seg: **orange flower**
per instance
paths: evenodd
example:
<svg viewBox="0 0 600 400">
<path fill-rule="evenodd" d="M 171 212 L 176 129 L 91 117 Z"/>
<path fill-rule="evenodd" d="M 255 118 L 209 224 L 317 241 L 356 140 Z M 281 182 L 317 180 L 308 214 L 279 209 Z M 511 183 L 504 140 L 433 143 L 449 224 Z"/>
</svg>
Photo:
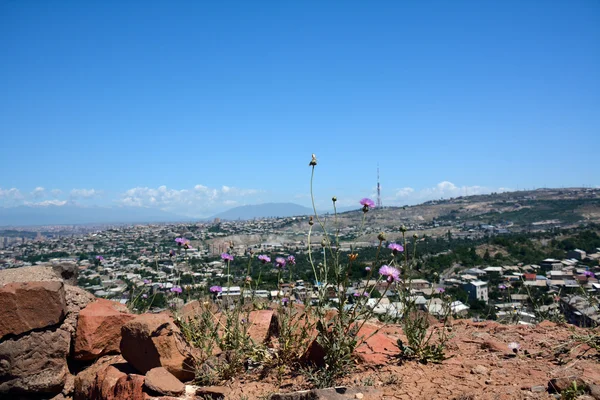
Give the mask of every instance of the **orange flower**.
<svg viewBox="0 0 600 400">
<path fill-rule="evenodd" d="M 348 255 L 350 261 L 355 261 L 357 259 L 358 255 L 357 253 L 352 253 Z"/>
</svg>

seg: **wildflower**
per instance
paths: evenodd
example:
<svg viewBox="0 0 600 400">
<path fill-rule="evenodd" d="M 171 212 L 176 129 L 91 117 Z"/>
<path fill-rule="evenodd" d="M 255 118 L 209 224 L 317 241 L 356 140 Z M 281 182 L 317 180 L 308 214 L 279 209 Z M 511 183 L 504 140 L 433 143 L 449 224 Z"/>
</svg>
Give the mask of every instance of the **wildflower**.
<svg viewBox="0 0 600 400">
<path fill-rule="evenodd" d="M 441 287 L 440 287 L 436 289 L 436 292 L 441 294 L 442 293 L 446 292 L 445 291 L 445 289 Z"/>
<path fill-rule="evenodd" d="M 594 277 L 595 276 L 593 272 L 589 271 L 585 271 L 584 274 L 584 276 L 589 277 L 587 278 L 592 277 Z"/>
<path fill-rule="evenodd" d="M 508 348 L 515 353 L 517 353 L 521 347 L 519 343 L 515 342 L 511 342 L 508 344 Z"/>
<path fill-rule="evenodd" d="M 144 284 L 148 284 L 151 282 L 147 279 L 144 279 L 143 282 Z"/>
<path fill-rule="evenodd" d="M 271 262 L 271 258 L 269 256 L 265 255 L 259 255 L 258 258 L 263 264 L 270 262 Z"/>
<path fill-rule="evenodd" d="M 407 232 L 408 229 L 407 229 L 405 225 L 403 225 L 400 227 L 400 231 L 403 233 Z"/>
<path fill-rule="evenodd" d="M 249 276 L 248 275 L 245 279 L 246 284 L 247 283 L 251 283 L 252 282 L 252 278 Z"/>
<path fill-rule="evenodd" d="M 227 253 L 222 253 L 221 256 L 222 259 L 226 261 L 233 261 L 234 257 L 231 255 Z"/>
<path fill-rule="evenodd" d="M 222 292 L 222 287 L 218 286 L 216 286 L 216 285 L 209 288 L 210 292 L 214 293 L 218 293 Z"/>
<path fill-rule="evenodd" d="M 313 166 L 313 167 L 317 165 L 317 159 L 315 154 L 312 154 L 312 156 L 311 160 L 309 164 L 309 166 Z"/>
<path fill-rule="evenodd" d="M 284 268 L 286 265 L 286 260 L 282 257 L 277 257 L 275 261 L 275 266 L 278 268 Z"/>
<path fill-rule="evenodd" d="M 391 249 L 393 254 L 395 255 L 400 252 L 403 252 L 404 249 L 402 245 L 395 243 L 390 243 L 388 246 L 389 249 Z"/>
<path fill-rule="evenodd" d="M 363 294 L 364 297 L 369 297 L 369 293 L 365 292 Z"/>
<path fill-rule="evenodd" d="M 387 281 L 391 283 L 391 282 L 399 280 L 400 271 L 397 269 L 393 267 L 387 265 L 383 265 L 379 270 L 379 273 L 383 276 L 387 278 Z"/>
<path fill-rule="evenodd" d="M 141 297 L 145 299 L 149 296 L 147 294 L 143 294 Z"/>
<path fill-rule="evenodd" d="M 380 232 L 377 237 L 379 241 L 381 241 L 382 242 L 386 240 L 386 236 L 384 232 Z"/>
<path fill-rule="evenodd" d="M 171 287 L 170 291 L 176 293 L 182 293 L 182 291 L 181 287 L 176 286 L 172 288 Z"/>
<path fill-rule="evenodd" d="M 355 261 L 357 259 L 358 255 L 357 253 L 352 253 L 348 255 L 349 259 L 349 261 Z"/>
<path fill-rule="evenodd" d="M 247 321 L 244 317 L 243 319 L 242 317 L 241 322 L 242 325 L 246 323 Z"/>
<path fill-rule="evenodd" d="M 185 243 L 186 239 L 182 237 L 179 237 L 175 239 L 175 243 L 176 242 L 178 246 L 182 246 Z"/>
<path fill-rule="evenodd" d="M 169 252 L 169 257 L 173 257 L 175 255 L 175 251 L 171 249 Z"/>
<path fill-rule="evenodd" d="M 364 198 L 360 200 L 360 204 L 364 207 L 362 209 L 365 213 L 369 211 L 369 209 L 370 209 L 375 207 L 375 203 L 370 199 L 368 198 Z"/>
<path fill-rule="evenodd" d="M 355 297 L 359 297 L 362 295 L 360 293 L 356 292 L 352 295 Z"/>
<path fill-rule="evenodd" d="M 365 267 L 365 271 L 368 272 L 372 271 L 371 270 L 371 267 L 367 267 L 369 266 Z"/>
<path fill-rule="evenodd" d="M 104 257 L 100 255 L 97 255 L 95 258 L 97 259 L 95 260 L 102 261 L 104 260 Z"/>
<path fill-rule="evenodd" d="M 282 303 L 286 304 L 287 303 L 289 302 L 289 299 L 287 298 L 282 298 Z"/>
<path fill-rule="evenodd" d="M 498 285 L 498 289 L 503 290 L 504 290 L 508 287 L 505 286 L 507 285 L 502 284 Z"/>
<path fill-rule="evenodd" d="M 296 261 L 294 256 L 293 255 L 289 255 L 287 258 L 287 263 L 290 265 L 296 265 Z"/>
</svg>

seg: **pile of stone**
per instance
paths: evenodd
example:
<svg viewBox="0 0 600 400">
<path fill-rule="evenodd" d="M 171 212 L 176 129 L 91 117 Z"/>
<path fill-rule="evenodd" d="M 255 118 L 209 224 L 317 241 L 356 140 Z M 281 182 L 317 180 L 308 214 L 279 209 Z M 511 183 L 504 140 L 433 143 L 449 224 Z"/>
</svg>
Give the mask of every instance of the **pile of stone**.
<svg viewBox="0 0 600 400">
<path fill-rule="evenodd" d="M 195 368 L 193 349 L 186 343 L 172 318 L 166 314 L 131 314 L 120 303 L 95 297 L 76 286 L 77 269 L 74 263 L 50 266 L 34 266 L 0 271 L 0 398 L 27 399 L 138 399 L 143 400 L 163 396 L 191 399 L 195 398 L 195 388 L 182 383 L 193 380 Z"/>
</svg>

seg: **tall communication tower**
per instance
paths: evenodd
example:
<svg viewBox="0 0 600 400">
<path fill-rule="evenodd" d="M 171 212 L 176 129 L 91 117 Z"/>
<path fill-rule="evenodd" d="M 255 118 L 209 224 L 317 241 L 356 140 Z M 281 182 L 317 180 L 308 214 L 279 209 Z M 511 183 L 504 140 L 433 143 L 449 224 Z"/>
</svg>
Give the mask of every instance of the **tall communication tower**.
<svg viewBox="0 0 600 400">
<path fill-rule="evenodd" d="M 377 168 L 377 207 L 380 208 L 382 207 L 381 196 L 380 182 L 379 175 L 379 165 Z"/>
</svg>

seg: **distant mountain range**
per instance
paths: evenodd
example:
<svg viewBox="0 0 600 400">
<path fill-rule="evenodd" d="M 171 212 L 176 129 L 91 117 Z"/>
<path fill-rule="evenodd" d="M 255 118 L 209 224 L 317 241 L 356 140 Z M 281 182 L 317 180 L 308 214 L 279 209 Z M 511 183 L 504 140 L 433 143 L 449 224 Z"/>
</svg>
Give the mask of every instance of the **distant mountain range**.
<svg viewBox="0 0 600 400">
<path fill-rule="evenodd" d="M 0 207 L 0 226 L 54 225 L 99 224 L 119 223 L 174 222 L 190 220 L 191 218 L 178 215 L 155 209 L 136 207 L 84 207 L 73 205 L 66 205 L 60 206 L 51 205 L 47 206 L 22 206 L 7 208 Z"/>
<path fill-rule="evenodd" d="M 305 207 L 294 203 L 266 203 L 262 204 L 239 206 L 215 215 L 213 218 L 218 218 L 222 220 L 245 220 L 257 218 L 282 217 L 313 215 L 314 213 L 312 208 Z"/>
</svg>

